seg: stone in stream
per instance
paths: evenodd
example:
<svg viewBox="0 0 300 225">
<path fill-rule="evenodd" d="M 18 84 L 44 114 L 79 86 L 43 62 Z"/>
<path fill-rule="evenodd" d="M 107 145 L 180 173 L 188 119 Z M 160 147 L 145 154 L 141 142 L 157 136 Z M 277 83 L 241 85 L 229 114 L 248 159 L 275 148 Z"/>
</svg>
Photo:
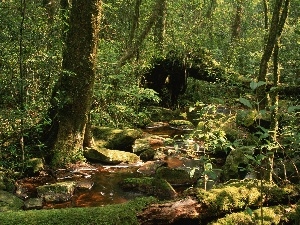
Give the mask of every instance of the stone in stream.
<svg viewBox="0 0 300 225">
<path fill-rule="evenodd" d="M 31 198 L 27 200 L 24 203 L 24 209 L 28 210 L 37 209 L 42 209 L 43 205 L 43 199 L 41 198 Z"/>
<path fill-rule="evenodd" d="M 37 187 L 38 196 L 41 198 L 42 198 L 46 201 L 44 202 L 65 202 L 70 200 L 73 195 L 75 188 L 76 183 L 71 181 L 67 181 L 65 182 L 61 182 L 53 184 L 42 185 L 42 186 Z"/>
</svg>

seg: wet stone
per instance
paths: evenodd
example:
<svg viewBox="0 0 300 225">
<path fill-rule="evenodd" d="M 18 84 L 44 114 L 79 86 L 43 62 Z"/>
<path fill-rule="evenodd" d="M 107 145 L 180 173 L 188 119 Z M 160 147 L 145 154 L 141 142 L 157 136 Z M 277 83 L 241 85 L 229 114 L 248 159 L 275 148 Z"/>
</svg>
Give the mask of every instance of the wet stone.
<svg viewBox="0 0 300 225">
<path fill-rule="evenodd" d="M 76 188 L 82 190 L 88 190 L 92 189 L 92 188 L 94 184 L 95 183 L 91 180 L 80 180 L 82 181 L 77 181 L 76 184 Z"/>
<path fill-rule="evenodd" d="M 31 198 L 27 200 L 24 203 L 24 209 L 28 210 L 35 209 L 42 209 L 43 205 L 43 199 L 41 198 Z"/>
<path fill-rule="evenodd" d="M 60 182 L 60 183 L 45 185 L 41 186 L 37 188 L 38 196 L 42 198 L 47 202 L 64 202 L 70 200 L 73 195 L 75 186 L 75 182 Z"/>
</svg>

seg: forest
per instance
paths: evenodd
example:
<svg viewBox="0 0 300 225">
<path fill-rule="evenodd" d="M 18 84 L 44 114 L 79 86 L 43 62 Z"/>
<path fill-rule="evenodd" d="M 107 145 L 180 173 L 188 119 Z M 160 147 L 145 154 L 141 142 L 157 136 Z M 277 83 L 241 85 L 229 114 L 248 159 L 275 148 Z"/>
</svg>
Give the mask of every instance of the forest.
<svg viewBox="0 0 300 225">
<path fill-rule="evenodd" d="M 300 224 L 300 134 L 299 130 L 300 112 L 300 0 L 255 0 L 251 1 L 235 0 L 173 0 L 88 0 L 0 0 L 0 220 L 7 224 L 229 224 Z M 97 207 L 74 206 L 72 196 L 78 194 L 78 184 L 91 178 L 96 185 L 96 174 L 102 174 L 106 165 L 113 172 L 114 168 L 133 168 L 140 173 L 135 178 L 122 176 L 117 184 L 126 191 L 136 191 L 144 195 L 120 203 L 92 205 Z M 51 182 L 56 190 L 67 189 L 67 197 L 58 192 L 59 199 L 51 200 L 42 191 Z M 39 206 L 26 207 L 30 197 L 25 181 L 34 189 L 34 201 L 41 201 Z M 67 208 L 58 206 L 50 211 L 48 202 L 68 202 Z M 66 178 L 68 173 L 72 173 L 72 183 Z M 37 187 L 36 180 L 43 181 L 43 186 Z"/>
</svg>

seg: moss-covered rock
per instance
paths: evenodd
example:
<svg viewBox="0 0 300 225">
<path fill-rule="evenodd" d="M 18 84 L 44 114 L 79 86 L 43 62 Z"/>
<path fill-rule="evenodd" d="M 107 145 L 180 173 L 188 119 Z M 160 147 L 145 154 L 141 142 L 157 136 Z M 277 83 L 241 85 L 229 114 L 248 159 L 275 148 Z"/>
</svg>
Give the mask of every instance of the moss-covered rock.
<svg viewBox="0 0 300 225">
<path fill-rule="evenodd" d="M 170 127 L 175 129 L 182 130 L 193 130 L 195 127 L 190 121 L 186 120 L 171 120 L 169 123 Z"/>
<path fill-rule="evenodd" d="M 145 177 L 143 178 L 129 178 L 125 179 L 121 182 L 120 183 L 120 187 L 125 190 L 130 191 L 135 191 L 143 193 L 154 196 L 160 199 L 170 199 L 174 198 L 177 194 L 173 187 L 166 181 L 167 180 L 150 177 Z"/>
<path fill-rule="evenodd" d="M 249 207 L 257 208 L 262 204 L 267 204 L 272 205 L 287 202 L 294 197 L 291 196 L 299 196 L 299 191 L 297 186 L 279 187 L 272 183 L 267 182 L 263 182 L 262 187 L 259 180 L 244 180 L 242 181 L 234 181 L 214 188 L 209 191 L 206 191 L 202 189 L 191 189 L 186 191 L 187 194 L 196 196 L 203 206 L 204 210 L 202 218 L 210 217 L 211 218 L 216 217 L 237 211 L 242 211 Z M 260 197 L 263 196 L 263 199 Z"/>
<path fill-rule="evenodd" d="M 39 197 L 43 198 L 45 201 L 46 202 L 64 202 L 70 200 L 73 195 L 75 187 L 75 182 L 61 182 L 59 183 L 44 185 L 37 187 L 37 192 Z"/>
<path fill-rule="evenodd" d="M 43 205 L 43 199 L 41 198 L 31 198 L 27 199 L 24 203 L 24 209 L 28 210 L 33 209 L 42 209 Z"/>
<path fill-rule="evenodd" d="M 23 200 L 22 200 L 11 193 L 1 190 L 0 191 L 0 212 L 8 211 L 12 211 L 19 210 L 23 208 L 24 204 Z"/>
<path fill-rule="evenodd" d="M 237 148 L 231 151 L 228 156 L 227 155 L 226 161 L 222 169 L 222 178 L 225 182 L 226 181 L 230 179 L 243 179 L 246 175 L 249 170 L 250 170 L 249 167 L 251 163 L 248 156 L 252 156 L 254 152 L 254 147 L 252 146 L 245 146 L 243 147 Z"/>
<path fill-rule="evenodd" d="M 106 127 L 94 127 L 92 132 L 95 140 L 95 145 L 99 147 L 104 147 L 110 149 L 122 150 L 127 151 L 132 151 L 132 144 L 133 146 L 135 140 L 142 137 L 144 135 L 143 134 L 142 130 L 136 129 L 123 129 L 125 130 Z"/>
<path fill-rule="evenodd" d="M 1 225 L 37 225 L 35 224 L 44 225 L 48 225 L 52 224 L 61 225 L 80 225 L 78 224 L 93 225 L 97 224 L 106 225 L 118 224 L 129 225 L 138 225 L 139 223 L 136 215 L 146 206 L 149 204 L 156 202 L 156 199 L 152 197 L 146 198 L 138 198 L 134 200 L 127 203 L 121 204 L 110 205 L 103 207 L 79 208 L 54 209 L 50 210 L 33 210 L 14 212 L 6 212 L 0 213 L 0 217 Z"/>
<path fill-rule="evenodd" d="M 118 164 L 123 162 L 126 163 L 135 163 L 139 161 L 140 160 L 139 156 L 133 153 L 116 150 L 112 150 L 104 148 L 99 148 L 96 147 L 92 148 L 86 148 L 84 152 L 84 156 L 89 160 L 94 162 L 98 162 L 106 164 Z"/>
<path fill-rule="evenodd" d="M 261 213 L 261 209 L 251 210 L 249 207 L 248 209 L 242 212 L 227 214 L 225 217 L 221 218 L 214 222 L 209 223 L 209 225 L 243 225 L 247 224 L 248 225 L 252 225 L 261 224 L 262 220 Z M 262 208 L 263 212 L 263 224 L 265 225 L 290 224 L 295 224 L 288 218 L 290 214 L 294 211 L 291 207 L 277 206 L 273 207 L 264 207 Z"/>
<path fill-rule="evenodd" d="M 156 171 L 156 177 L 167 180 L 170 184 L 175 185 L 183 185 L 192 184 L 196 183 L 199 178 L 201 177 L 201 172 L 198 170 L 194 170 L 192 169 L 194 168 L 182 167 L 175 168 L 163 167 L 159 167 Z"/>
</svg>

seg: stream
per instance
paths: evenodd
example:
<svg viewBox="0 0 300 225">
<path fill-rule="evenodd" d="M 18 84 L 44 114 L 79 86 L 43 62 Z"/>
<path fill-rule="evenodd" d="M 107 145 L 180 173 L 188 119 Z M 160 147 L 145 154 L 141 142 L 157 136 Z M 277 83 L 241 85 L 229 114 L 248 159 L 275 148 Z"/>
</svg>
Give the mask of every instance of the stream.
<svg viewBox="0 0 300 225">
<path fill-rule="evenodd" d="M 41 185 L 64 181 L 74 181 L 77 185 L 73 197 L 69 201 L 61 203 L 43 203 L 42 209 L 78 207 L 91 207 L 102 206 L 112 204 L 124 203 L 137 197 L 145 195 L 140 193 L 124 191 L 119 187 L 118 183 L 126 178 L 140 177 L 145 176 L 137 170 L 145 163 L 142 162 L 134 164 L 107 165 L 95 164 L 88 164 L 85 166 L 69 170 L 61 170 L 55 171 L 55 180 L 52 173 L 45 172 L 36 177 L 26 178 L 19 181 L 18 182 L 16 194 L 23 199 L 37 198 L 37 187 Z M 144 131 L 153 135 L 157 135 L 165 138 L 176 139 L 176 144 L 167 145 L 163 146 L 171 151 L 175 148 L 183 148 L 185 143 L 182 137 L 190 131 L 177 130 L 166 126 L 157 128 L 153 127 Z M 165 157 L 164 162 L 171 168 L 175 168 L 179 166 L 185 166 L 186 162 L 177 157 Z M 188 187 L 186 186 L 174 186 L 174 189 L 179 193 Z"/>
</svg>

